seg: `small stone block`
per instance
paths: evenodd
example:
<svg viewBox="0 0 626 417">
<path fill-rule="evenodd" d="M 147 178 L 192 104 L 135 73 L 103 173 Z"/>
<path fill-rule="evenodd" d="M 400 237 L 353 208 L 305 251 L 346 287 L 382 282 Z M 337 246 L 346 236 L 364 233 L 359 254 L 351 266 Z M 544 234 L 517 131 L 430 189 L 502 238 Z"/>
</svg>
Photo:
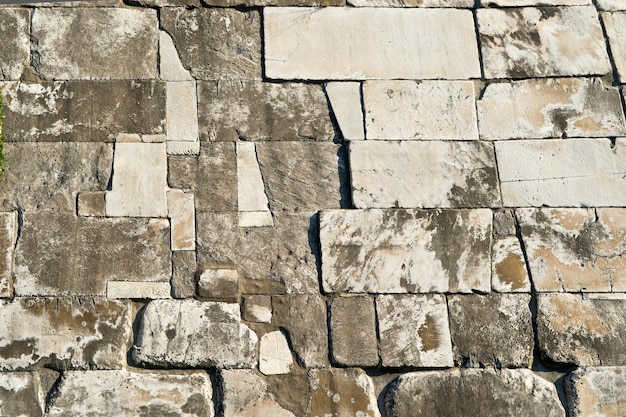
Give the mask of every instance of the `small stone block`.
<svg viewBox="0 0 626 417">
<path fill-rule="evenodd" d="M 196 290 L 196 281 L 195 277 L 196 267 L 196 251 L 172 251 L 172 264 L 173 272 L 171 282 L 172 298 L 191 298 L 195 296 Z"/>
<path fill-rule="evenodd" d="M 344 139 L 351 140 L 365 139 L 364 123 L 361 94 L 361 83 L 357 82 L 332 82 L 325 85 L 325 90 L 328 97 L 334 114 Z"/>
<path fill-rule="evenodd" d="M 119 133 L 116 137 L 115 142 L 122 143 L 139 143 L 143 140 L 141 140 L 141 135 L 137 134 L 127 133 Z"/>
<path fill-rule="evenodd" d="M 330 305 L 330 333 L 332 358 L 338 364 L 346 366 L 375 366 L 379 364 L 378 343 L 376 333 L 376 319 L 373 298 L 358 296 L 354 297 L 340 297 L 333 299 Z"/>
<path fill-rule="evenodd" d="M 311 408 L 308 416 L 337 416 L 380 417 L 374 385 L 368 375 L 362 369 L 356 368 L 339 369 L 334 367 L 333 369 L 313 369 L 309 371 L 309 403 Z"/>
<path fill-rule="evenodd" d="M 107 298 L 112 299 L 165 299 L 170 298 L 171 287 L 169 282 L 144 282 L 122 281 L 107 281 Z"/>
<path fill-rule="evenodd" d="M 272 318 L 272 306 L 271 297 L 268 295 L 249 295 L 244 298 L 244 304 L 243 317 L 245 321 L 264 323 L 270 323 Z"/>
<path fill-rule="evenodd" d="M 167 155 L 198 155 L 200 152 L 200 142 L 196 141 L 167 141 Z"/>
<path fill-rule="evenodd" d="M 565 378 L 566 390 L 571 417 L 620 417 L 624 415 L 626 400 L 626 367 L 622 366 L 614 367 L 597 367 L 579 368 Z"/>
<path fill-rule="evenodd" d="M 173 251 L 180 250 L 195 250 L 196 245 L 195 240 L 196 236 L 195 231 L 195 216 L 194 193 L 186 193 L 181 190 L 167 190 L 168 210 L 168 216 L 171 222 L 171 248 Z"/>
<path fill-rule="evenodd" d="M 252 211 L 248 212 L 238 212 L 238 223 L 239 227 L 265 227 L 274 226 L 273 218 L 270 211 Z"/>
<path fill-rule="evenodd" d="M 17 212 L 2 212 L 0 215 L 0 297 L 11 297 L 13 293 L 13 269 L 15 248 L 18 232 L 18 217 Z"/>
<path fill-rule="evenodd" d="M 161 143 L 166 142 L 167 136 L 163 134 L 143 134 L 145 135 L 141 135 L 141 141 L 145 143 Z"/>
<path fill-rule="evenodd" d="M 240 270 L 216 265 L 214 266 L 205 266 L 200 268 L 201 272 L 198 279 L 197 288 L 198 295 L 203 298 L 220 299 L 239 299 L 239 290 Z"/>
<path fill-rule="evenodd" d="M 105 191 L 87 191 L 78 193 L 78 216 L 95 217 L 102 217 L 106 216 L 105 205 Z"/>
<path fill-rule="evenodd" d="M 293 360 L 286 337 L 281 331 L 275 331 L 263 335 L 260 340 L 259 357 L 259 371 L 265 375 L 285 374 L 290 372 L 293 365 Z"/>
<path fill-rule="evenodd" d="M 492 256 L 492 290 L 499 292 L 531 292 L 531 287 L 525 261 L 518 238 L 514 236 L 496 236 L 493 241 Z"/>
</svg>

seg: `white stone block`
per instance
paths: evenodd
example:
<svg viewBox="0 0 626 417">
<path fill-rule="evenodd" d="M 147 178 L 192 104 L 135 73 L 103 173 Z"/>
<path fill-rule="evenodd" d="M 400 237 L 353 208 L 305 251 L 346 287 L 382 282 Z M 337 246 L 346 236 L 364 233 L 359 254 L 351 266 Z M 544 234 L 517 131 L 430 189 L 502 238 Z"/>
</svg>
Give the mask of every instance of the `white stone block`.
<svg viewBox="0 0 626 417">
<path fill-rule="evenodd" d="M 626 33 L 624 33 L 624 28 L 626 25 L 626 12 L 616 12 L 614 13 L 606 13 L 602 14 L 602 18 L 611 50 L 612 57 L 622 84 L 626 83 Z M 626 2 L 624 2 L 624 10 L 626 10 Z"/>
<path fill-rule="evenodd" d="M 474 0 L 347 0 L 348 4 L 355 7 L 413 7 L 448 8 L 472 8 L 474 5 Z"/>
<path fill-rule="evenodd" d="M 598 9 L 600 10 L 607 11 L 621 11 L 626 10 L 626 2 L 623 1 L 625 0 L 597 0 Z"/>
<path fill-rule="evenodd" d="M 260 169 L 257 158 L 255 143 L 251 142 L 237 142 L 237 173 L 238 195 L 238 208 L 239 214 L 244 213 L 252 213 L 239 217 L 239 225 L 243 227 L 262 226 L 273 226 L 273 220 L 268 206 L 268 202 Z"/>
<path fill-rule="evenodd" d="M 200 152 L 200 141 L 189 142 L 191 141 L 167 141 L 167 155 L 198 155 Z"/>
<path fill-rule="evenodd" d="M 170 294 L 171 290 L 169 282 L 146 282 L 124 281 L 107 281 L 107 298 L 114 299 L 164 299 L 171 298 Z"/>
<path fill-rule="evenodd" d="M 332 82 L 326 84 L 325 90 L 328 97 L 334 114 L 344 139 L 365 139 L 364 126 L 364 121 L 361 98 L 361 83 L 357 82 Z"/>
<path fill-rule="evenodd" d="M 171 250 L 195 250 L 195 242 L 196 238 L 195 227 L 195 211 L 194 196 L 192 192 L 186 193 L 181 190 L 167 190 L 168 210 L 168 214 L 171 224 Z"/>
<path fill-rule="evenodd" d="M 159 70 L 161 79 L 165 81 L 190 81 L 194 79 L 189 72 L 183 66 L 173 41 L 168 33 L 161 30 L 159 33 Z"/>
<path fill-rule="evenodd" d="M 280 330 L 264 334 L 260 339 L 259 358 L 259 371 L 265 375 L 285 374 L 290 372 L 293 365 L 292 355 L 285 335 Z"/>
<path fill-rule="evenodd" d="M 17 212 L 2 212 L 0 215 L 0 297 L 11 297 L 13 289 L 12 280 L 15 248 L 18 232 L 18 217 Z"/>
<path fill-rule="evenodd" d="M 178 82 L 168 82 L 166 85 L 166 116 L 167 140 L 176 142 L 181 141 L 197 142 L 199 137 L 198 130 L 197 100 L 196 87 L 195 81 L 180 81 Z"/>
</svg>

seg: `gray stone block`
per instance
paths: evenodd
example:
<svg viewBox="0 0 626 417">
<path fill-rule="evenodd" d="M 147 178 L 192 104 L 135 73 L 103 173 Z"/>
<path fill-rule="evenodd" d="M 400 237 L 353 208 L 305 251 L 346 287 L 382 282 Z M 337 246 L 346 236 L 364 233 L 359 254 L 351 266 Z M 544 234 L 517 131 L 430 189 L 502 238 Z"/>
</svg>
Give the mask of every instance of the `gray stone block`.
<svg viewBox="0 0 626 417">
<path fill-rule="evenodd" d="M 29 38 L 30 26 L 30 12 L 28 9 L 10 8 L 0 9 L 0 33 L 3 41 L 0 45 L 0 79 L 5 80 L 19 80 L 24 69 L 29 64 L 30 52 L 30 42 Z"/>
<path fill-rule="evenodd" d="M 196 293 L 196 280 L 195 276 L 196 272 L 196 251 L 173 251 L 172 256 L 173 270 L 171 283 L 172 295 L 173 298 L 192 298 Z"/>
<path fill-rule="evenodd" d="M 332 359 L 335 363 L 345 366 L 375 366 L 379 364 L 378 343 L 376 332 L 376 317 L 373 298 L 356 296 L 358 297 L 342 297 L 334 298 L 330 304 L 330 334 Z"/>
<path fill-rule="evenodd" d="M 7 416 L 16 416 L 43 417 L 44 413 L 44 407 L 43 400 L 44 394 L 38 373 L 31 372 L 4 372 L 0 374 L 0 415 Z"/>
</svg>

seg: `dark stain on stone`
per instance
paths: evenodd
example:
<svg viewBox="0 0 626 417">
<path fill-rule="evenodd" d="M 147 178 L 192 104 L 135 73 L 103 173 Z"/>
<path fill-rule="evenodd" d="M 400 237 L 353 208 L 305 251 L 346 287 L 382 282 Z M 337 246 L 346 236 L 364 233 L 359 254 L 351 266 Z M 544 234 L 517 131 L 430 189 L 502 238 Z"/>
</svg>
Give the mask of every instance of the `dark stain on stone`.
<svg viewBox="0 0 626 417">
<path fill-rule="evenodd" d="M 337 246 L 333 248 L 334 254 L 333 254 L 337 260 L 336 267 L 337 275 L 342 276 L 342 271 L 343 272 L 352 266 L 356 265 L 360 255 L 362 247 L 358 245 L 348 245 L 344 246 Z"/>
<path fill-rule="evenodd" d="M 565 109 L 557 108 L 549 112 L 549 116 L 554 128 L 552 133 L 556 136 L 566 137 L 570 118 L 571 118 L 577 115 L 577 112 L 569 109 Z"/>
<path fill-rule="evenodd" d="M 12 341 L 4 346 L 0 347 L 0 358 L 5 359 L 19 359 L 23 356 L 30 356 L 34 358 L 37 357 L 36 353 L 36 349 L 37 339 L 33 337 L 21 340 L 16 340 Z"/>
<path fill-rule="evenodd" d="M 138 417 L 153 417 L 157 416 L 162 417 L 180 417 L 180 413 L 165 405 L 157 404 L 151 404 L 146 406 L 139 406 L 139 412 Z"/>
<path fill-rule="evenodd" d="M 541 13 L 541 17 L 540 20 L 548 20 L 555 17 L 560 17 L 561 13 L 561 12 L 560 8 L 556 7 L 540 7 L 536 9 Z"/>
<path fill-rule="evenodd" d="M 273 395 L 275 399 L 281 407 L 291 412 L 297 416 L 302 416 L 306 415 L 308 399 L 306 393 L 308 390 L 308 380 L 306 370 L 297 366 L 288 374 L 267 376 L 266 381 L 268 385 L 268 391 Z"/>
<path fill-rule="evenodd" d="M 203 417 L 209 414 L 208 411 L 209 409 L 206 402 L 204 397 L 200 393 L 195 393 L 188 398 L 185 404 L 181 408 L 182 413 L 192 414 L 201 417 Z"/>
<path fill-rule="evenodd" d="M 165 333 L 166 333 L 167 338 L 170 340 L 174 339 L 177 333 L 175 328 L 170 328 L 168 329 L 167 329 Z"/>
<path fill-rule="evenodd" d="M 422 342 L 423 347 L 423 351 L 427 351 L 434 350 L 438 349 L 441 343 L 441 337 L 434 318 L 429 314 L 427 314 L 425 320 L 424 324 L 418 329 L 418 334 Z"/>
<path fill-rule="evenodd" d="M 511 252 L 507 254 L 504 260 L 496 265 L 496 272 L 500 280 L 504 283 L 511 285 L 511 290 L 516 290 L 524 287 L 526 280 L 526 269 L 524 261 L 520 256 Z"/>
</svg>

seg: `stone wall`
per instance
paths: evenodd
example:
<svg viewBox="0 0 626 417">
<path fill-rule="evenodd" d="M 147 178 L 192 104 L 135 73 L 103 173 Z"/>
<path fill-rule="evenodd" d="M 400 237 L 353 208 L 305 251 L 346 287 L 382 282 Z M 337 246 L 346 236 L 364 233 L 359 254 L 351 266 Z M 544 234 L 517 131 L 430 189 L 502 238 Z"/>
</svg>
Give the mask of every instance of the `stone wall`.
<svg viewBox="0 0 626 417">
<path fill-rule="evenodd" d="M 247 0 L 99 0 L 67 3 L 40 3 L 0 7 L 0 86 L 4 101 L 5 168 L 0 186 L 0 415 L 11 416 L 401 417 L 416 416 L 623 416 L 626 404 L 626 132 L 622 92 L 626 74 L 626 2 L 617 0 Z"/>
</svg>

